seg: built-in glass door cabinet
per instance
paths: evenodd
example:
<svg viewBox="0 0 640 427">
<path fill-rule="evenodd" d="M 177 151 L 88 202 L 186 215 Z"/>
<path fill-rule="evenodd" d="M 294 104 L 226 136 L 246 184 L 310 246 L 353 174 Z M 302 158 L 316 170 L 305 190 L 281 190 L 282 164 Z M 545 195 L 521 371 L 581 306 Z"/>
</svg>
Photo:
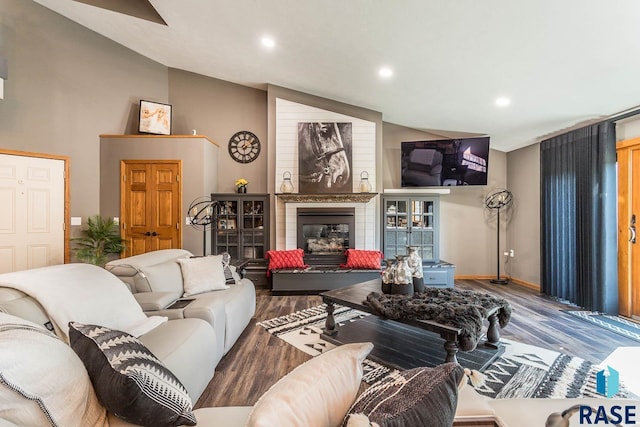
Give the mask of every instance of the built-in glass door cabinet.
<svg viewBox="0 0 640 427">
<path fill-rule="evenodd" d="M 266 252 L 269 248 L 269 194 L 262 194 L 212 193 L 211 198 L 219 203 L 212 231 L 213 252 L 217 254 L 228 252 L 233 259 L 263 259 Z"/>
<path fill-rule="evenodd" d="M 454 281 L 455 265 L 439 259 L 439 197 L 407 194 L 388 194 L 382 196 L 382 248 L 386 259 L 392 259 L 399 255 L 407 255 L 407 246 L 416 246 L 423 261 L 424 284 L 430 287 L 454 287 Z"/>
<path fill-rule="evenodd" d="M 439 197 L 433 197 L 402 195 L 383 195 L 382 200 L 383 236 L 383 252 L 386 258 L 393 258 L 397 255 L 407 255 L 407 246 L 415 246 L 424 262 L 439 262 L 438 239 L 438 223 Z"/>
</svg>

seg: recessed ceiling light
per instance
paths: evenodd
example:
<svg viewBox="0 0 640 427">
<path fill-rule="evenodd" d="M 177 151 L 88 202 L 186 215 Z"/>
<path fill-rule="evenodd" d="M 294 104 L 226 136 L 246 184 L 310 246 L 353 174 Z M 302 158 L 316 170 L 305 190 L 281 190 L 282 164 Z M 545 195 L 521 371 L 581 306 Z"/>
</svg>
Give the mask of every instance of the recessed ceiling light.
<svg viewBox="0 0 640 427">
<path fill-rule="evenodd" d="M 509 105 L 510 105 L 511 101 L 509 98 L 505 97 L 500 97 L 495 100 L 495 104 L 500 107 L 505 107 Z"/>
<path fill-rule="evenodd" d="M 389 78 L 393 76 L 393 71 L 391 68 L 387 67 L 381 67 L 378 72 L 379 76 L 383 78 Z"/>
<path fill-rule="evenodd" d="M 269 48 L 271 49 L 275 47 L 275 40 L 272 38 L 268 36 L 264 36 L 261 40 L 261 43 L 264 47 Z"/>
</svg>

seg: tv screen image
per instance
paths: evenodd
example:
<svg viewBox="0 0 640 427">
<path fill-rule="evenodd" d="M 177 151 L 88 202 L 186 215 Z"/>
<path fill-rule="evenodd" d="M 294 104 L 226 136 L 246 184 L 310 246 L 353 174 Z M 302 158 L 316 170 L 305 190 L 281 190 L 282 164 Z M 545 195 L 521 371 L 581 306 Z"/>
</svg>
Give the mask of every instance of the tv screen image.
<svg viewBox="0 0 640 427">
<path fill-rule="evenodd" d="M 468 138 L 422 141 L 409 141 L 401 143 L 401 187 L 431 187 L 477 185 L 487 185 L 487 180 L 489 156 L 489 137 L 474 137 Z"/>
</svg>

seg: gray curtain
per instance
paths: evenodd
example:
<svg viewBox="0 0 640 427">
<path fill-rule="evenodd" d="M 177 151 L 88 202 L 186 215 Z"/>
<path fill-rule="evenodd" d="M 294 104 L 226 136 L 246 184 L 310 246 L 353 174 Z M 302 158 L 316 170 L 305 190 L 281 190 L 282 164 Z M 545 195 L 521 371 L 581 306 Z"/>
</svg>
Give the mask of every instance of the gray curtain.
<svg viewBox="0 0 640 427">
<path fill-rule="evenodd" d="M 617 198 L 615 136 L 615 125 L 609 121 L 577 130 L 543 141 L 541 146 L 541 289 L 543 293 L 575 304 L 586 309 L 614 314 L 618 314 L 617 263 Z"/>
</svg>

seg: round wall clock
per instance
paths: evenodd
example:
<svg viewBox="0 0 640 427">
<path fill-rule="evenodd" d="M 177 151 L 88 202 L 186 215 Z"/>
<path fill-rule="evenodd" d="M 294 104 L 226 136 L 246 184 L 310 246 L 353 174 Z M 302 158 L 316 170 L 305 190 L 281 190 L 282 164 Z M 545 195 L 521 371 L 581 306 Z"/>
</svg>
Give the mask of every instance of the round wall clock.
<svg viewBox="0 0 640 427">
<path fill-rule="evenodd" d="M 258 157 L 261 148 L 259 139 L 256 135 L 248 131 L 239 131 L 230 138 L 228 146 L 228 150 L 231 157 L 236 161 L 240 163 L 249 163 L 253 161 Z"/>
</svg>

